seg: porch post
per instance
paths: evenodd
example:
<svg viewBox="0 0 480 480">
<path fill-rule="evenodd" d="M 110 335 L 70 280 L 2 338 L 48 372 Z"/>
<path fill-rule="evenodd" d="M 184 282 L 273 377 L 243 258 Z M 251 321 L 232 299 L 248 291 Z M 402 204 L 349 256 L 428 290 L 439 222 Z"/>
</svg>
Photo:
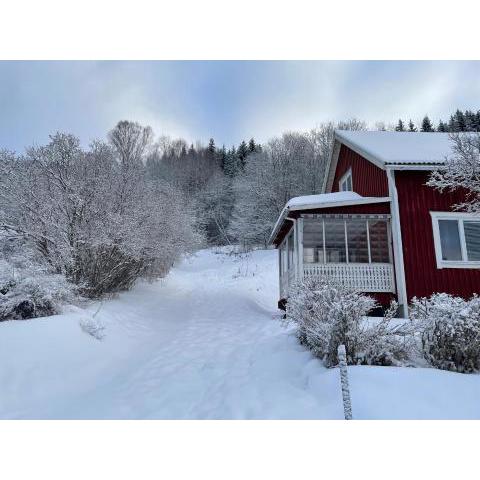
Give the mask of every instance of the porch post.
<svg viewBox="0 0 480 480">
<path fill-rule="evenodd" d="M 400 310 L 400 314 L 405 317 L 408 317 L 408 308 L 404 267 L 403 248 L 401 232 L 400 216 L 398 202 L 398 196 L 395 181 L 395 171 L 387 168 L 386 171 L 388 180 L 389 192 L 391 200 L 392 233 L 393 239 L 394 260 L 395 268 L 395 275 L 397 287 L 397 293 Z"/>
<path fill-rule="evenodd" d="M 303 218 L 299 217 L 297 221 L 297 228 L 298 232 L 297 239 L 298 239 L 297 244 L 297 255 L 298 275 L 297 280 L 303 280 L 304 275 L 303 260 Z"/>
</svg>

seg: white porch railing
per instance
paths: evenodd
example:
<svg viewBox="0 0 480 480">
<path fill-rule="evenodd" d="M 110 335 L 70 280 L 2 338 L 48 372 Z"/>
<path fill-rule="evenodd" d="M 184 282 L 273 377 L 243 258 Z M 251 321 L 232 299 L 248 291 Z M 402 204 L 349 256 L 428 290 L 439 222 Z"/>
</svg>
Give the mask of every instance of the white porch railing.
<svg viewBox="0 0 480 480">
<path fill-rule="evenodd" d="M 315 276 L 322 277 L 362 292 L 395 292 L 393 265 L 388 263 L 368 264 L 356 264 L 336 263 L 316 264 L 304 264 L 304 278 Z"/>
</svg>

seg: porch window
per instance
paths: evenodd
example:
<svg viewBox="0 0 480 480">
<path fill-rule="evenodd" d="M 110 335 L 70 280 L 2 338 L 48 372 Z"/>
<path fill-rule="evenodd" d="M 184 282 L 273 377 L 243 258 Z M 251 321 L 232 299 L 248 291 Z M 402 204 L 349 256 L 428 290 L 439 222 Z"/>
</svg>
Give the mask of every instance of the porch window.
<svg viewBox="0 0 480 480">
<path fill-rule="evenodd" d="M 435 252 L 437 264 L 437 268 L 480 268 L 480 216 L 474 214 L 454 212 L 431 212 L 434 238 Z"/>
<path fill-rule="evenodd" d="M 334 218 L 326 216 L 314 218 L 304 218 L 303 229 L 303 264 L 320 263 L 390 263 L 390 252 L 388 228 L 388 220 L 375 218 Z"/>
</svg>

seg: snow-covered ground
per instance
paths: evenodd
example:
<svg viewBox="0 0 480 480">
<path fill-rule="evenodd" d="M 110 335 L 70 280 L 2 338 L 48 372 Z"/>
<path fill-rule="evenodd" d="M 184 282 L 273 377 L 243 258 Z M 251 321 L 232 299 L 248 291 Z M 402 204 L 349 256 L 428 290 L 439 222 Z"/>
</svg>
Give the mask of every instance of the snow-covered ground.
<svg viewBox="0 0 480 480">
<path fill-rule="evenodd" d="M 243 258 L 204 250 L 174 269 L 165 280 L 151 284 L 141 283 L 135 289 L 101 305 L 93 304 L 85 310 L 73 309 L 62 315 L 29 321 L 0 322 L 0 418 L 152 418 L 179 419 L 226 418 L 230 419 L 343 418 L 338 369 L 325 368 L 298 344 L 291 330 L 282 327 L 276 307 L 278 285 L 276 251 L 257 251 Z M 480 375 L 463 375 L 428 369 L 374 367 L 349 367 L 354 418 L 480 418 Z M 79 325 L 93 322 L 104 326 L 102 341 L 90 336 Z"/>
</svg>

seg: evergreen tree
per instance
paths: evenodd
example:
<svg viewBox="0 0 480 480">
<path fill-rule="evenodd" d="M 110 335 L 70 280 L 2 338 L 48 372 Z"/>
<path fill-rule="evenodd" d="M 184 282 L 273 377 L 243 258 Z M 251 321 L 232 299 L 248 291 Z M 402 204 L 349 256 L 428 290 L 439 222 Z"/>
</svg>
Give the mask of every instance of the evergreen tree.
<svg viewBox="0 0 480 480">
<path fill-rule="evenodd" d="M 411 132 L 416 132 L 417 130 L 417 129 L 411 119 L 409 120 L 408 131 Z"/>
<path fill-rule="evenodd" d="M 437 128 L 437 132 L 446 132 L 448 131 L 448 127 L 446 123 L 445 123 L 441 120 L 440 120 Z"/>
<path fill-rule="evenodd" d="M 399 118 L 397 126 L 395 127 L 395 131 L 402 132 L 406 131 L 405 130 L 405 127 L 403 121 L 400 119 Z"/>
<path fill-rule="evenodd" d="M 434 128 L 432 123 L 427 115 L 423 118 L 421 128 L 421 132 L 434 132 Z"/>
<path fill-rule="evenodd" d="M 463 112 L 458 109 L 457 110 L 453 116 L 452 114 L 450 121 L 451 125 L 449 125 L 450 127 L 450 131 L 456 132 L 460 132 L 465 131 L 466 124 L 465 121 L 465 117 L 463 113 Z"/>
<path fill-rule="evenodd" d="M 237 156 L 239 160 L 241 168 L 243 169 L 245 167 L 246 161 L 249 151 L 248 152 L 248 147 L 245 141 L 242 141 L 238 148 L 237 152 Z"/>
<path fill-rule="evenodd" d="M 210 138 L 209 143 L 207 149 L 207 154 L 210 159 L 214 159 L 215 158 L 216 148 L 215 143 L 213 138 Z"/>
<path fill-rule="evenodd" d="M 468 110 L 466 110 L 464 115 L 465 121 L 465 131 L 467 131 L 472 132 L 477 130 L 476 118 L 476 114 L 472 111 Z"/>
<path fill-rule="evenodd" d="M 255 143 L 254 138 L 251 138 L 248 144 L 248 150 L 249 154 L 254 153 L 256 152 L 256 148 L 257 148 Z"/>
<path fill-rule="evenodd" d="M 224 172 L 226 176 L 232 177 L 236 176 L 238 168 L 238 160 L 237 153 L 235 149 L 235 146 L 231 146 L 233 147 L 226 153 L 225 159 Z"/>
<path fill-rule="evenodd" d="M 225 147 L 225 145 L 223 145 L 221 149 L 218 152 L 218 156 L 220 165 L 223 171 L 225 172 L 225 169 L 227 161 L 227 153 Z"/>
</svg>

